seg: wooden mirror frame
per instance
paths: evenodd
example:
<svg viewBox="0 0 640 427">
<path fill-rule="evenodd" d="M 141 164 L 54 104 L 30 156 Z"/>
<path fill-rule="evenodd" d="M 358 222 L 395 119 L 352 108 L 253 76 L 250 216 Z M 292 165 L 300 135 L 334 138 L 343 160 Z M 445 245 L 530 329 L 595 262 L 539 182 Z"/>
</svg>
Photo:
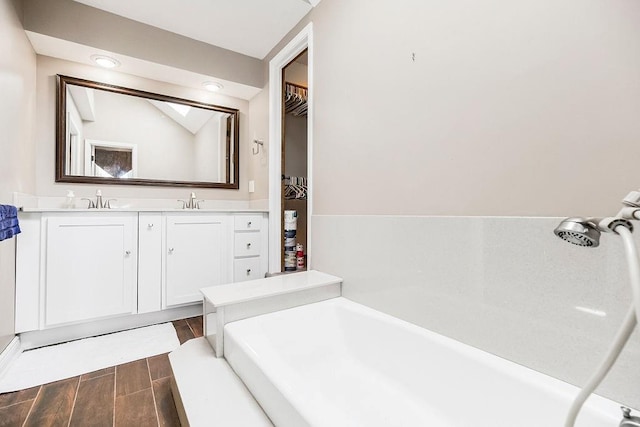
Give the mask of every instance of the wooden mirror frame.
<svg viewBox="0 0 640 427">
<path fill-rule="evenodd" d="M 198 102 L 114 85 L 61 75 L 56 75 L 57 86 L 56 99 L 56 149 L 55 182 L 79 183 L 103 185 L 132 185 L 203 188 L 239 189 L 239 110 L 231 108 Z M 127 95 L 167 102 L 182 104 L 194 107 L 208 109 L 231 114 L 234 118 L 233 158 L 228 160 L 233 160 L 233 183 L 218 182 L 180 181 L 137 178 L 123 179 L 118 178 L 66 175 L 66 102 L 67 86 L 70 84 Z"/>
</svg>

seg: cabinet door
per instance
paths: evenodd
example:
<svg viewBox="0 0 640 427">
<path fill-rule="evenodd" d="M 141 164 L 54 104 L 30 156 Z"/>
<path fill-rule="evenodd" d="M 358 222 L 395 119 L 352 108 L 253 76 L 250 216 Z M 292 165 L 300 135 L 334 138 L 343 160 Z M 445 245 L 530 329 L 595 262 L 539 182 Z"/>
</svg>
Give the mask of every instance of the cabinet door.
<svg viewBox="0 0 640 427">
<path fill-rule="evenodd" d="M 49 326 L 110 316 L 136 313 L 136 258 L 137 242 L 135 237 L 136 219 L 135 214 L 97 214 L 90 216 L 69 216 L 51 217 L 47 219 L 47 240 L 45 280 L 44 326 Z"/>
<path fill-rule="evenodd" d="M 225 260 L 230 256 L 227 243 L 229 233 L 229 217 L 206 215 L 191 214 L 187 215 L 168 215 L 166 220 L 165 281 L 164 307 L 196 302 L 203 300 L 199 289 L 206 287 L 218 285 L 228 282 L 228 264 Z"/>
</svg>

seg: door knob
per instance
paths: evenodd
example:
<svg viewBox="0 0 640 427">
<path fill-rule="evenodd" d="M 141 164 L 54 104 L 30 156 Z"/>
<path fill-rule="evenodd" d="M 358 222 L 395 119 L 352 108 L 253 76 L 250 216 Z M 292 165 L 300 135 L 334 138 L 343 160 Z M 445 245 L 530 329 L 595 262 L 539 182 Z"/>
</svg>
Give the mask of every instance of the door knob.
<svg viewBox="0 0 640 427">
<path fill-rule="evenodd" d="M 129 256 L 131 253 L 131 251 L 127 250 L 125 251 L 125 255 Z"/>
</svg>

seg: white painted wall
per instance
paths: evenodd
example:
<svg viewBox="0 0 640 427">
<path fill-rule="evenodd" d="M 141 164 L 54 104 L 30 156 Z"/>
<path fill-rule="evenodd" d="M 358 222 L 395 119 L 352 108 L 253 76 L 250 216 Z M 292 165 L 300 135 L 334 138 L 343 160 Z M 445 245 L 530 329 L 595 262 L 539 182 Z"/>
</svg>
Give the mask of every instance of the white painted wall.
<svg viewBox="0 0 640 427">
<path fill-rule="evenodd" d="M 217 94 L 202 90 L 193 89 L 141 78 L 111 70 L 106 70 L 81 64 L 38 55 L 37 60 L 37 99 L 36 103 L 38 119 L 35 126 L 37 148 L 36 165 L 38 172 L 35 192 L 37 196 L 50 196 L 63 197 L 68 189 L 74 190 L 77 197 L 93 197 L 97 188 L 95 185 L 59 183 L 54 183 L 55 147 L 55 98 L 56 88 L 55 75 L 60 74 L 108 83 L 197 101 L 239 109 L 240 139 L 240 190 L 212 189 L 198 189 L 196 193 L 199 199 L 219 200 L 249 200 L 248 187 L 248 177 L 250 149 L 250 143 L 248 118 L 249 102 L 240 99 Z M 174 199 L 183 199 L 189 196 L 190 189 L 180 188 L 114 185 L 102 186 L 105 198 Z"/>
<path fill-rule="evenodd" d="M 25 35 L 20 22 L 21 4 L 10 0 L 0 0 L 0 82 L 0 169 L 0 204 L 12 204 L 12 192 L 32 192 L 35 186 L 33 125 L 35 121 L 36 57 Z M 0 243 L 0 352 L 14 338 L 15 246 L 15 238 Z"/>
</svg>

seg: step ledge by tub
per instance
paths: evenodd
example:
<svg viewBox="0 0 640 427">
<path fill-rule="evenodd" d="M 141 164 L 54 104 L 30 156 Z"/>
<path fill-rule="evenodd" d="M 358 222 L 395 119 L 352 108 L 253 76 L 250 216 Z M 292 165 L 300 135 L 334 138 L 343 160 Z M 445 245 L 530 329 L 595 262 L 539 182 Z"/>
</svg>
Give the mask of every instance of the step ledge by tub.
<svg viewBox="0 0 640 427">
<path fill-rule="evenodd" d="M 267 278 L 231 284 L 209 287 L 200 289 L 204 297 L 203 307 L 204 335 L 218 358 L 224 357 L 224 328 L 225 324 L 247 318 L 334 298 L 341 295 L 342 278 L 312 270 L 310 271 L 279 275 Z"/>
<path fill-rule="evenodd" d="M 168 355 L 173 373 L 172 391 L 182 426 L 196 427 L 216 425 L 234 427 L 249 426 L 254 427 L 273 426 L 251 394 L 224 359 L 216 358 L 205 338 L 197 338 L 188 341 Z"/>
<path fill-rule="evenodd" d="M 203 296 L 213 307 L 217 308 L 232 304 L 237 304 L 267 297 L 292 293 L 314 288 L 338 284 L 343 283 L 341 278 L 314 270 L 309 271 L 287 274 L 272 277 L 225 285 L 214 286 L 201 289 Z"/>
</svg>

